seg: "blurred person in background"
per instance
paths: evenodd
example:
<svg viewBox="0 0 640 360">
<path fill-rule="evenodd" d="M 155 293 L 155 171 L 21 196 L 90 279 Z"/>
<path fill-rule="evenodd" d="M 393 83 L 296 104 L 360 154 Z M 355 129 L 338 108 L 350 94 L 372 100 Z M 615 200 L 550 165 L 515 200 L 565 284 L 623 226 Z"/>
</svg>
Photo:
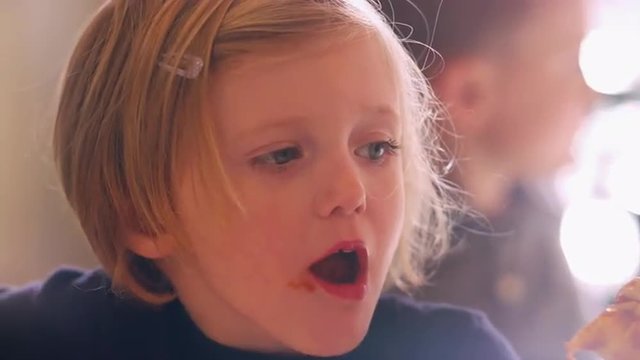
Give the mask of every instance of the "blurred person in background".
<svg viewBox="0 0 640 360">
<path fill-rule="evenodd" d="M 416 41 L 429 45 L 442 56 L 441 62 L 427 47 L 416 45 L 411 49 L 433 86 L 448 117 L 441 133 L 456 163 L 449 179 L 462 188 L 466 204 L 481 216 L 463 216 L 456 225 L 454 246 L 430 282 L 416 295 L 425 299 L 475 307 L 486 312 L 499 329 L 504 332 L 525 360 L 564 359 L 564 344 L 583 323 L 574 284 L 559 244 L 560 209 L 550 192 L 538 185 L 571 159 L 570 149 L 573 138 L 589 110 L 592 99 L 578 65 L 579 47 L 585 31 L 585 5 L 582 0 L 492 0 L 478 1 L 456 0 L 405 0 L 383 3 L 383 9 L 392 20 L 410 27 L 398 27 L 398 31 Z"/>
</svg>

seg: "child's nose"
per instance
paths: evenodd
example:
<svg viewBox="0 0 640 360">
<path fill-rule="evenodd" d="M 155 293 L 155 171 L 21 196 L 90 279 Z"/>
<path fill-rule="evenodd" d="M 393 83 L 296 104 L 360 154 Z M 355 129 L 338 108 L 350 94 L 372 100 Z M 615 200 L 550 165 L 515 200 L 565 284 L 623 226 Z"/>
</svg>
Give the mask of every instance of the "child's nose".
<svg viewBox="0 0 640 360">
<path fill-rule="evenodd" d="M 320 216 L 325 217 L 334 215 L 345 216 L 362 213 L 366 208 L 366 190 L 361 177 L 360 171 L 355 161 L 345 161 L 324 171 L 325 175 L 317 179 L 318 182 L 316 187 L 317 191 L 315 195 L 315 204 L 316 210 Z"/>
</svg>

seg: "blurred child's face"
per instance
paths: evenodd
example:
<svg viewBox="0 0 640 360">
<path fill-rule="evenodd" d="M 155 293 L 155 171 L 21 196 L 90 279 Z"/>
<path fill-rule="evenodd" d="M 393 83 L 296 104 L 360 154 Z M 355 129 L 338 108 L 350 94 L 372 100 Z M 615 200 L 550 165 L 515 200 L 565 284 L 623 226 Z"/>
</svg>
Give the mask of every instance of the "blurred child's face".
<svg viewBox="0 0 640 360">
<path fill-rule="evenodd" d="M 291 46 L 282 45 L 278 51 L 244 56 L 235 62 L 222 64 L 212 75 L 209 117 L 218 131 L 222 163 L 243 208 L 228 207 L 224 223 L 217 218 L 205 194 L 207 188 L 222 189 L 220 179 L 210 179 L 204 185 L 188 172 L 178 192 L 178 209 L 192 242 L 194 257 L 165 262 L 164 268 L 174 283 L 180 298 L 198 325 L 209 336 L 227 345 L 265 351 L 292 351 L 323 355 L 344 353 L 357 345 L 366 332 L 401 233 L 404 213 L 404 195 L 401 150 L 394 149 L 402 133 L 399 92 L 387 57 L 378 41 L 363 35 L 351 41 L 335 38 L 309 41 Z M 191 169 L 206 165 L 193 163 Z"/>
<path fill-rule="evenodd" d="M 578 65 L 579 46 L 585 30 L 583 0 L 564 1 L 548 1 L 523 24 L 513 38 L 514 50 L 506 61 L 500 64 L 501 84 L 498 90 L 496 120 L 489 132 L 488 144 L 494 149 L 494 156 L 509 163 L 515 172 L 525 176 L 535 176 L 548 173 L 570 160 L 570 146 L 576 131 L 584 119 L 590 106 L 591 95 L 588 91 Z"/>
</svg>

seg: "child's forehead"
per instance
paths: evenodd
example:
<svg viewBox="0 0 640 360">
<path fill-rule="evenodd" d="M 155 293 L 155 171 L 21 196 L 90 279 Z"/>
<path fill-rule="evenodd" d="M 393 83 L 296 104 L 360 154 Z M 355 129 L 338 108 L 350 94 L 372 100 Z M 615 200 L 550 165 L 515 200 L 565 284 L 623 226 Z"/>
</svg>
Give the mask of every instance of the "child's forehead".
<svg viewBox="0 0 640 360">
<path fill-rule="evenodd" d="M 393 88 L 400 65 L 393 57 L 380 37 L 370 32 L 361 32 L 350 36 L 341 36 L 337 34 L 326 34 L 306 39 L 297 39 L 289 42 L 260 47 L 236 56 L 224 59 L 215 63 L 210 74 L 210 82 L 212 87 L 216 87 L 220 82 L 234 82 L 255 83 L 267 80 L 271 80 L 280 86 L 285 84 L 288 79 L 292 82 L 301 82 L 307 88 L 312 88 L 312 83 L 306 84 L 301 78 L 322 82 L 327 77 L 340 79 L 375 67 L 383 74 L 374 74 L 388 77 L 388 86 Z M 366 91 L 366 83 L 368 79 L 364 77 L 362 87 Z"/>
<path fill-rule="evenodd" d="M 276 53 L 274 58 L 269 58 L 270 54 L 258 53 L 244 55 L 236 61 L 221 64 L 211 75 L 211 85 L 210 112 L 217 115 L 213 119 L 235 118 L 234 127 L 241 125 L 243 119 L 260 118 L 268 122 L 289 119 L 291 124 L 304 123 L 309 118 L 324 118 L 329 119 L 348 115 L 365 118 L 394 120 L 400 117 L 400 92 L 393 69 L 382 46 L 370 36 L 362 36 L 347 40 L 319 39 L 319 44 L 306 43 L 288 54 Z"/>
<path fill-rule="evenodd" d="M 273 38 L 269 41 L 252 41 L 247 43 L 243 51 L 218 58 L 214 57 L 214 71 L 240 72 L 257 65 L 264 65 L 301 60 L 318 57 L 338 47 L 360 42 L 375 41 L 382 44 L 382 37 L 374 30 L 354 25 L 346 30 L 348 32 L 327 31 L 320 33 L 299 34 Z M 379 47 L 379 56 L 383 57 L 387 56 L 383 46 Z"/>
</svg>

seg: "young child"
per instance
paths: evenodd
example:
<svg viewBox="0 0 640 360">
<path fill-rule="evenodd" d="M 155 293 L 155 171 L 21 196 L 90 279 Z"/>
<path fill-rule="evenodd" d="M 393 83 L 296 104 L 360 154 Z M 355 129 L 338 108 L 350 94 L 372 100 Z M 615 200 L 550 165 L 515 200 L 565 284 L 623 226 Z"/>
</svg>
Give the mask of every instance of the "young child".
<svg viewBox="0 0 640 360">
<path fill-rule="evenodd" d="M 337 356 L 342 359 L 515 359 L 511 348 L 482 315 L 457 308 L 414 303 L 396 296 L 380 296 L 386 284 L 418 281 L 414 268 L 443 250 L 444 221 L 438 179 L 429 162 L 438 154 L 428 119 L 430 96 L 422 75 L 382 17 L 366 0 L 190 1 L 108 0 L 89 24 L 74 51 L 65 76 L 56 122 L 54 146 L 64 191 L 104 269 L 95 271 L 59 270 L 42 284 L 0 292 L 0 346 L 3 358 L 128 359 L 286 359 Z"/>
</svg>

